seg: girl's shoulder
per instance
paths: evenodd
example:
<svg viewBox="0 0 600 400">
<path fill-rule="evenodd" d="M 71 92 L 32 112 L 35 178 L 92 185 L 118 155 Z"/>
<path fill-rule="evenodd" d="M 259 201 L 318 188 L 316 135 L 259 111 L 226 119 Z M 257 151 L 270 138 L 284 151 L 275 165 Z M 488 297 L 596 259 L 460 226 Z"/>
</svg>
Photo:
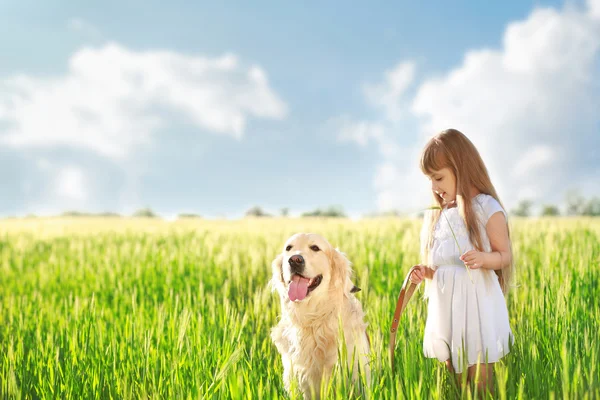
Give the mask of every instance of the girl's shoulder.
<svg viewBox="0 0 600 400">
<path fill-rule="evenodd" d="M 491 216 L 498 212 L 502 212 L 507 220 L 508 217 L 506 212 L 497 199 L 490 195 L 484 193 L 480 193 L 473 199 L 472 206 L 474 207 L 475 211 L 481 218 L 483 223 L 487 225 L 487 222 Z"/>
</svg>

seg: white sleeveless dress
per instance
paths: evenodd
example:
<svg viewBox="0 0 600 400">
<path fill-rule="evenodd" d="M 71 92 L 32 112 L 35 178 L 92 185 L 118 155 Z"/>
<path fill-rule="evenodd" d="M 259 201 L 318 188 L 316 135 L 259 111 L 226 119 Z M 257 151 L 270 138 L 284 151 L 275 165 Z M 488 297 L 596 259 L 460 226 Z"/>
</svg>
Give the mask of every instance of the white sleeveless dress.
<svg viewBox="0 0 600 400">
<path fill-rule="evenodd" d="M 471 280 L 464 264 L 459 258 L 460 253 L 448 224 L 449 221 L 463 253 L 474 248 L 469 239 L 466 227 L 457 207 L 444 210 L 435 227 L 433 246 L 431 250 L 431 261 L 436 271 L 426 290 L 428 301 L 428 314 L 425 328 L 423 348 L 426 358 L 436 358 L 442 362 L 450 359 L 456 373 L 461 373 L 465 367 L 480 363 L 492 363 L 498 361 L 509 352 L 514 339 L 510 326 L 506 303 L 497 276 L 493 270 L 480 269 L 470 269 Z M 491 248 L 485 227 L 490 217 L 497 212 L 506 214 L 496 199 L 486 194 L 480 194 L 472 199 L 472 205 L 480 223 L 484 251 L 489 252 Z M 421 244 L 426 243 L 427 232 L 423 229 L 421 236 Z M 483 274 L 489 275 L 487 280 Z"/>
</svg>

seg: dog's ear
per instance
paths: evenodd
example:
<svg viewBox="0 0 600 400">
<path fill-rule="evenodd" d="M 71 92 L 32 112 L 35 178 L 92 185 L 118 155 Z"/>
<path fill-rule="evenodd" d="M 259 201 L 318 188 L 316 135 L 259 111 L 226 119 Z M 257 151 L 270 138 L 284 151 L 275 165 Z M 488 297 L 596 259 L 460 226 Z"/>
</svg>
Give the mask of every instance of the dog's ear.
<svg viewBox="0 0 600 400">
<path fill-rule="evenodd" d="M 274 292 L 279 286 L 284 285 L 283 271 L 282 266 L 283 259 L 283 255 L 279 254 L 272 262 L 271 266 L 272 272 L 272 276 L 269 282 L 272 292 Z"/>
<path fill-rule="evenodd" d="M 331 269 L 332 281 L 335 286 L 340 286 L 349 291 L 353 286 L 350 281 L 351 271 L 351 264 L 345 254 L 341 252 L 337 249 L 332 248 L 331 265 Z"/>
</svg>

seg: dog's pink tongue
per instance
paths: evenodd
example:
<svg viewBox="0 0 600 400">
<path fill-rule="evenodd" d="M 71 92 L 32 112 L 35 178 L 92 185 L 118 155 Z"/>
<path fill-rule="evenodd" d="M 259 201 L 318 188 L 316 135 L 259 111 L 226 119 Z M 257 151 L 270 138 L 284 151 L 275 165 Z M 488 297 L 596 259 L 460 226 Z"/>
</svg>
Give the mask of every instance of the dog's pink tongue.
<svg viewBox="0 0 600 400">
<path fill-rule="evenodd" d="M 309 279 L 296 275 L 292 276 L 292 281 L 289 286 L 288 294 L 291 301 L 299 300 L 303 300 L 306 296 L 308 291 L 308 287 Z"/>
</svg>

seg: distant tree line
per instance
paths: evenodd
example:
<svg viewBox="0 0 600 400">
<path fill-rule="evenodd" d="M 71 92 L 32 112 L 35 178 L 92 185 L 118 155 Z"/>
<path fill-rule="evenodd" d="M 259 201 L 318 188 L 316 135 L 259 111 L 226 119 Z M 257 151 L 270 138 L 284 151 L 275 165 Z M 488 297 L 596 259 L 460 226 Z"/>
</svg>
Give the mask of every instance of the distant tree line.
<svg viewBox="0 0 600 400">
<path fill-rule="evenodd" d="M 551 204 L 543 204 L 539 212 L 539 216 L 600 216 L 600 198 L 594 197 L 587 199 L 583 197 L 576 192 L 570 192 L 566 195 L 564 212 L 561 212 L 558 206 Z M 347 216 L 342 207 L 337 205 L 321 208 L 317 208 L 311 211 L 302 213 L 300 217 L 313 217 L 346 218 Z M 529 217 L 533 215 L 532 209 L 534 204 L 531 200 L 525 199 L 519 202 L 510 212 L 512 215 L 522 217 Z M 124 217 L 120 214 L 111 212 L 92 213 L 76 211 L 68 211 L 61 214 L 64 217 Z M 266 212 L 261 206 L 253 206 L 245 212 L 245 217 L 273 217 L 277 216 Z M 137 218 L 160 218 L 151 208 L 146 207 L 135 211 L 131 216 Z M 368 213 L 364 216 L 368 218 L 377 217 L 401 217 L 405 215 L 395 209 L 390 211 Z M 201 218 L 200 215 L 193 213 L 180 213 L 177 219 L 190 219 Z M 280 209 L 278 216 L 288 217 L 290 211 L 288 207 Z M 31 214 L 26 217 L 31 218 L 36 216 Z"/>
<path fill-rule="evenodd" d="M 76 211 L 66 211 L 59 215 L 65 217 L 124 217 L 124 215 L 112 212 L 102 212 L 96 213 Z M 131 217 L 138 218 L 159 218 L 160 216 L 154 212 L 151 208 L 146 207 L 138 210 L 131 214 Z M 176 216 L 180 219 L 202 218 L 197 214 L 191 213 L 181 213 Z M 31 214 L 27 217 L 34 217 L 36 216 Z"/>
<path fill-rule="evenodd" d="M 571 216 L 600 216 L 600 198 L 594 197 L 587 199 L 575 192 L 569 192 L 566 197 L 565 201 L 566 205 L 564 213 L 561 213 L 559 208 L 555 205 L 549 204 L 542 205 L 539 215 L 542 216 L 558 216 L 562 215 Z M 525 199 L 520 201 L 516 207 L 511 210 L 511 214 L 520 217 L 527 217 L 532 216 L 532 210 L 533 202 L 527 199 Z"/>
<path fill-rule="evenodd" d="M 302 214 L 302 217 L 339 217 L 344 218 L 346 215 L 341 206 L 331 206 L 327 208 L 318 208 L 312 211 L 306 212 Z M 90 213 L 75 211 L 68 211 L 61 214 L 61 216 L 68 217 L 123 217 L 120 214 L 107 212 L 103 213 Z M 253 206 L 245 212 L 245 217 L 274 217 L 275 215 L 269 213 L 259 206 Z M 158 218 L 159 216 L 149 208 L 143 208 L 134 212 L 131 216 L 138 218 Z M 182 213 L 177 216 L 180 219 L 202 218 L 200 215 L 192 213 Z M 289 208 L 282 208 L 280 211 L 279 216 L 284 217 L 289 217 Z M 33 215 L 29 215 L 29 217 L 34 217 Z"/>
<path fill-rule="evenodd" d="M 120 217 L 121 215 L 117 213 L 111 212 L 90 213 L 86 212 L 74 211 L 66 211 L 61 214 L 61 216 L 66 217 Z"/>
<path fill-rule="evenodd" d="M 327 208 L 318 208 L 314 210 L 307 212 L 302 213 L 301 217 L 334 217 L 345 218 L 346 215 L 341 206 L 331 206 Z M 250 217 L 273 217 L 273 215 L 266 212 L 259 206 L 254 206 L 246 211 L 245 216 Z M 280 211 L 280 216 L 285 217 L 289 217 L 289 208 L 282 208 Z"/>
<path fill-rule="evenodd" d="M 320 217 L 341 218 L 345 218 L 346 215 L 341 206 L 336 205 L 325 208 L 317 208 L 311 211 L 302 213 L 301 217 Z M 76 211 L 68 211 L 61 214 L 64 217 L 124 217 L 117 213 L 108 212 L 96 213 L 92 213 Z M 261 206 L 253 206 L 245 212 L 245 217 L 274 217 L 275 215 L 265 212 Z M 150 208 L 143 208 L 134 212 L 131 216 L 137 218 L 158 218 L 159 216 Z M 200 215 L 192 213 L 182 213 L 177 216 L 180 219 L 202 218 Z M 289 208 L 285 207 L 280 210 L 279 216 L 284 217 L 289 217 Z M 27 217 L 35 217 L 34 215 L 30 215 Z"/>
</svg>

